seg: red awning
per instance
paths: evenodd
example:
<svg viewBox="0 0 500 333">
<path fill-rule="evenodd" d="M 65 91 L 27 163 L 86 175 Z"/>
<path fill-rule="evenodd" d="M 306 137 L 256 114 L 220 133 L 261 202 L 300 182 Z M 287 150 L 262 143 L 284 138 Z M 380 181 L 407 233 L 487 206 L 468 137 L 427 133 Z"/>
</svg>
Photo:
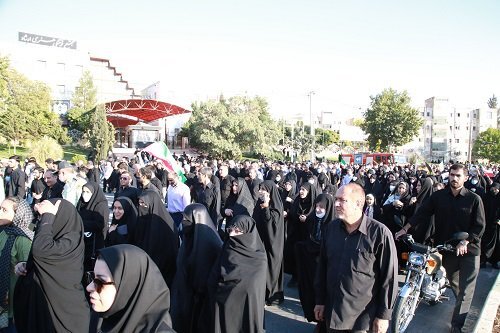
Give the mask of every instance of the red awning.
<svg viewBox="0 0 500 333">
<path fill-rule="evenodd" d="M 133 99 L 123 100 L 110 102 L 105 104 L 107 119 L 116 127 L 122 128 L 136 123 L 140 121 L 145 122 L 149 122 L 166 117 L 180 114 L 189 113 L 190 111 L 178 106 L 168 103 L 155 100 Z M 125 115 L 125 117 L 120 117 L 120 115 Z"/>
</svg>

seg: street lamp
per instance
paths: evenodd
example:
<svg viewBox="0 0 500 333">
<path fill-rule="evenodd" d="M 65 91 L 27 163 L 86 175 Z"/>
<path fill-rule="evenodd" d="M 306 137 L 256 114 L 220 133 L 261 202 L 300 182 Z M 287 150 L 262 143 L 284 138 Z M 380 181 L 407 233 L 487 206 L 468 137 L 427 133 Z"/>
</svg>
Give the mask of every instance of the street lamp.
<svg viewBox="0 0 500 333">
<path fill-rule="evenodd" d="M 314 127 L 312 111 L 312 95 L 316 94 L 315 93 L 314 91 L 310 91 L 308 94 L 309 99 L 310 123 L 310 134 L 312 138 L 311 155 L 311 163 L 313 162 L 314 158 L 314 148 L 315 142 L 314 131 Z"/>
</svg>

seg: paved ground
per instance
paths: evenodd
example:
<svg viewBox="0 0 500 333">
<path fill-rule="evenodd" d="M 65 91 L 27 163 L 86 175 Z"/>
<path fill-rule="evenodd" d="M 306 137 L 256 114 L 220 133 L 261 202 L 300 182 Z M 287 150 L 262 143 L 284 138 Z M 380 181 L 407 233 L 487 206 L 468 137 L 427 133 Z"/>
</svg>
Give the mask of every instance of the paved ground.
<svg viewBox="0 0 500 333">
<path fill-rule="evenodd" d="M 285 288 L 285 302 L 279 306 L 266 307 L 265 312 L 265 317 L 266 333 L 310 333 L 314 331 L 315 323 L 308 323 L 303 314 L 299 299 L 297 288 Z M 434 306 L 429 306 L 426 304 L 422 304 L 418 307 L 417 312 L 408 329 L 407 332 L 412 333 L 448 333 L 455 300 L 451 290 L 447 290 L 445 295 L 449 296 L 449 300 Z M 464 332 L 472 332 L 476 324 L 489 292 L 493 285 L 498 275 L 498 271 L 488 266 L 488 268 L 481 269 L 478 279 L 471 309 L 468 315 Z M 113 195 L 105 193 L 110 207 L 113 200 Z M 285 287 L 290 277 L 285 274 Z M 403 282 L 404 276 L 400 276 L 400 281 Z"/>
<path fill-rule="evenodd" d="M 285 288 L 285 302 L 279 306 L 266 307 L 266 333 L 281 333 L 285 332 L 296 333 L 312 333 L 314 329 L 315 325 L 307 322 L 303 315 L 298 296 L 298 292 L 296 288 Z M 448 301 L 432 306 L 423 303 L 417 308 L 417 312 L 408 329 L 407 332 L 412 333 L 448 333 L 450 328 L 450 323 L 455 299 L 450 289 L 448 289 L 445 294 L 451 298 Z M 488 294 L 494 283 L 499 272 L 489 267 L 480 270 L 473 302 L 464 328 L 464 332 L 472 332 L 477 322 L 480 313 Z M 286 275 L 285 286 L 290 276 Z M 405 278 L 400 275 L 401 282 Z"/>
</svg>

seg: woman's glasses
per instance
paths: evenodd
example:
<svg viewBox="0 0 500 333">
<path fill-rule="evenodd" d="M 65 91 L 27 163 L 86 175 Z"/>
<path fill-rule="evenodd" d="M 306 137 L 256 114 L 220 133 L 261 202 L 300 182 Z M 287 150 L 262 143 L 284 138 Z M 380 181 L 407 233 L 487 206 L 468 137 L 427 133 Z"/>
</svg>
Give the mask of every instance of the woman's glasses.
<svg viewBox="0 0 500 333">
<path fill-rule="evenodd" d="M 88 284 L 93 283 L 96 291 L 98 293 L 100 293 L 104 285 L 114 285 L 114 282 L 106 282 L 102 280 L 99 278 L 95 277 L 95 275 L 93 271 L 88 271 L 87 273 L 86 271 L 87 278 L 87 282 Z"/>
</svg>

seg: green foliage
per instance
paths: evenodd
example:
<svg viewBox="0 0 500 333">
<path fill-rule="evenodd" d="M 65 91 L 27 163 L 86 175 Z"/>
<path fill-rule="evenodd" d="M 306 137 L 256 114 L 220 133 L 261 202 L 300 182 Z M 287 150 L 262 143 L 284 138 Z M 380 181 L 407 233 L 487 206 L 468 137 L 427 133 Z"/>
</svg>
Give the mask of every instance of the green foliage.
<svg viewBox="0 0 500 333">
<path fill-rule="evenodd" d="M 31 81 L 16 71 L 8 67 L 8 61 L 3 58 L 0 61 L 0 101 L 2 107 L 0 109 L 0 134 L 14 146 L 20 145 L 23 141 L 30 140 L 35 140 L 45 136 L 51 137 L 62 143 L 67 142 L 68 139 L 66 131 L 62 128 L 59 117 L 56 113 L 52 112 L 50 106 L 51 102 L 50 89 L 46 84 L 36 81 Z"/>
<path fill-rule="evenodd" d="M 418 113 L 418 111 L 410 106 L 410 98 L 405 90 L 401 94 L 395 90 L 386 88 L 383 92 L 375 96 L 371 96 L 371 105 L 364 114 L 364 123 L 360 126 L 368 135 L 368 141 L 371 150 L 375 150 L 379 147 L 383 151 L 387 151 L 392 146 L 401 146 L 411 141 L 418 133 L 419 128 L 422 126 L 423 122 Z"/>
<path fill-rule="evenodd" d="M 66 116 L 69 121 L 71 130 L 77 130 L 83 133 L 91 126 L 92 115 L 90 110 L 94 109 L 97 103 L 96 94 L 97 96 L 97 90 L 94 85 L 92 75 L 87 69 L 83 74 L 79 81 L 78 87 L 76 89 L 71 101 L 73 106 L 68 112 Z"/>
<path fill-rule="evenodd" d="M 493 94 L 494 95 L 490 98 L 489 98 L 487 103 L 489 108 L 496 109 L 498 105 L 497 101 L 497 97 Z"/>
<path fill-rule="evenodd" d="M 339 135 L 338 133 L 331 130 L 319 128 L 315 128 L 315 140 L 317 144 L 325 147 L 330 145 L 339 141 Z"/>
<path fill-rule="evenodd" d="M 94 154 L 93 154 L 96 160 L 106 159 L 108 155 L 108 152 L 112 150 L 113 145 L 114 141 L 114 128 L 112 124 L 107 121 L 106 116 L 104 105 L 100 104 L 101 105 L 96 106 L 93 110 L 89 111 L 90 117 L 90 127 L 86 134 Z"/>
<path fill-rule="evenodd" d="M 78 87 L 76 87 L 75 92 L 71 101 L 73 106 L 87 111 L 95 107 L 97 103 L 96 94 L 97 96 L 97 90 L 94 85 L 92 76 L 89 70 L 85 70 L 81 77 L 79 81 Z"/>
<path fill-rule="evenodd" d="M 48 158 L 52 158 L 55 160 L 59 160 L 63 158 L 63 149 L 61 145 L 57 141 L 50 137 L 44 136 L 42 139 L 30 142 L 27 144 L 28 152 L 28 156 L 32 156 L 36 158 L 37 161 L 43 162 Z"/>
<path fill-rule="evenodd" d="M 70 162 L 76 165 L 78 163 L 76 162 L 83 161 L 85 165 L 87 162 L 87 157 L 84 155 L 78 154 L 74 154 L 70 161 Z"/>
<path fill-rule="evenodd" d="M 474 144 L 472 154 L 473 158 L 478 158 L 487 159 L 491 162 L 500 162 L 500 129 L 490 128 L 485 131 L 480 133 Z"/>
<path fill-rule="evenodd" d="M 364 123 L 364 119 L 357 118 L 353 120 L 353 125 L 361 128 L 362 127 Z"/>
<path fill-rule="evenodd" d="M 7 90 L 8 84 L 7 76 L 9 65 L 9 59 L 5 57 L 0 57 L 0 110 L 4 109 L 5 108 L 5 104 L 8 97 L 8 88 Z"/>
<path fill-rule="evenodd" d="M 193 112 L 190 119 L 185 125 L 182 132 L 188 135 L 191 145 L 215 156 L 237 159 L 241 158 L 243 150 L 266 156 L 273 154 L 273 147 L 278 141 L 281 133 L 277 123 L 272 120 L 268 110 L 267 102 L 262 97 L 255 97 L 251 99 L 247 97 L 232 97 L 227 99 L 221 96 L 218 100 L 212 100 L 205 102 L 192 103 Z"/>
<path fill-rule="evenodd" d="M 72 160 L 75 155 L 86 156 L 89 154 L 90 150 L 79 146 L 71 145 L 73 146 L 65 146 L 63 147 L 64 151 L 64 154 L 63 159 L 68 161 Z"/>
</svg>

